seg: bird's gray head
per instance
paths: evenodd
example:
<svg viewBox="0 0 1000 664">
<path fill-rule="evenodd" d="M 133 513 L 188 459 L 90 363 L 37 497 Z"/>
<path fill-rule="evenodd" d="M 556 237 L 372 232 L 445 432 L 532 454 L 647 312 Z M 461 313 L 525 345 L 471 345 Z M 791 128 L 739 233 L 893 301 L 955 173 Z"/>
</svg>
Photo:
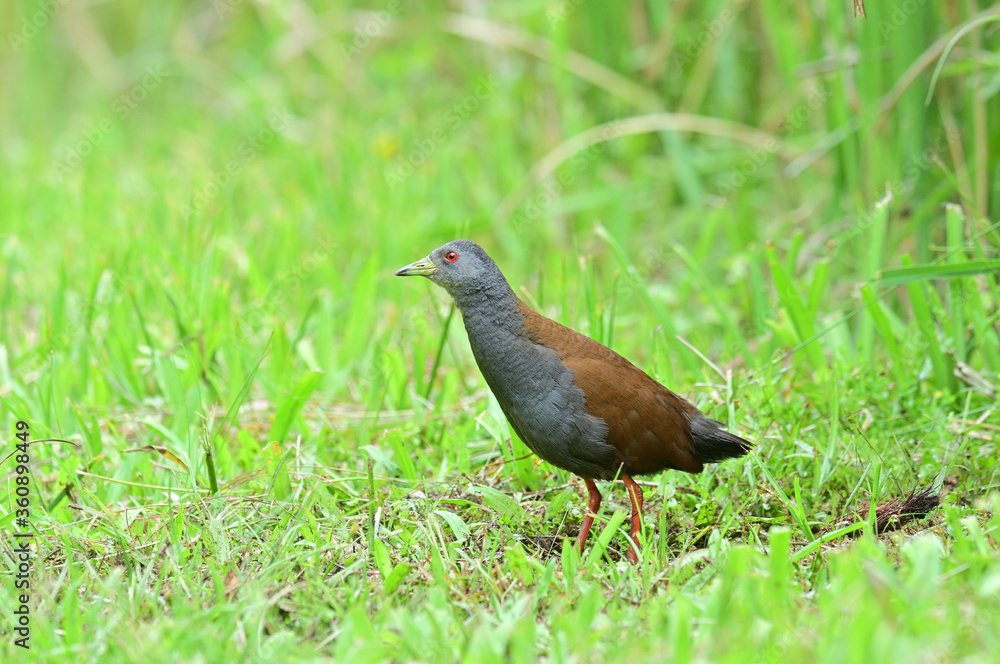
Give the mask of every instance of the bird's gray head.
<svg viewBox="0 0 1000 664">
<path fill-rule="evenodd" d="M 447 290 L 461 310 L 500 298 L 513 297 L 513 293 L 499 269 L 486 252 L 476 243 L 466 240 L 455 240 L 436 249 L 426 257 L 396 271 L 396 276 L 424 276 Z"/>
</svg>

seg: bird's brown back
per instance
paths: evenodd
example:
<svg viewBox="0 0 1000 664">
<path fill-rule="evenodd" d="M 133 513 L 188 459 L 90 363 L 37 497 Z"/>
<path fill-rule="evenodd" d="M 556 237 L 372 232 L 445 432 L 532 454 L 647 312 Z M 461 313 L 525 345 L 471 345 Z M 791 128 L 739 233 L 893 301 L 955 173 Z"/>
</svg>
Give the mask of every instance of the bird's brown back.
<svg viewBox="0 0 1000 664">
<path fill-rule="evenodd" d="M 534 342 L 555 350 L 562 362 L 573 371 L 575 384 L 585 393 L 585 412 L 603 420 L 608 427 L 607 443 L 614 447 L 626 473 L 640 475 L 672 469 L 695 473 L 702 471 L 703 465 L 696 454 L 691 431 L 691 421 L 704 416 L 695 406 L 657 382 L 622 356 L 601 344 L 530 309 L 520 301 L 519 308 L 523 314 L 525 334 Z"/>
</svg>

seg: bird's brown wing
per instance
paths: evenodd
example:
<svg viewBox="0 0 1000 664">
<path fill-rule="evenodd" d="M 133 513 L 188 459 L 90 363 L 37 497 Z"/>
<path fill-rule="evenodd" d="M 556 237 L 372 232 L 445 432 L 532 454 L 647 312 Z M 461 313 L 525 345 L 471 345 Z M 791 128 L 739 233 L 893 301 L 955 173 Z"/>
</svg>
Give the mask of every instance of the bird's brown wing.
<svg viewBox="0 0 1000 664">
<path fill-rule="evenodd" d="M 688 417 L 685 413 L 690 404 L 661 385 L 630 363 L 622 364 L 585 357 L 566 357 L 563 362 L 574 372 L 575 382 L 586 394 L 586 412 L 605 421 L 609 429 L 607 442 L 615 447 L 627 473 L 639 475 L 673 469 L 696 473 L 702 471 L 702 462 L 697 458 Z"/>
<path fill-rule="evenodd" d="M 564 364 L 573 371 L 575 384 L 584 392 L 586 412 L 603 420 L 609 428 L 607 442 L 617 450 L 620 462 L 625 464 L 624 471 L 630 474 L 643 474 L 672 469 L 695 473 L 702 471 L 703 464 L 696 455 L 689 421 L 703 416 L 696 407 L 658 383 L 619 354 L 587 337 L 531 310 L 522 304 L 521 310 L 525 317 L 525 330 L 534 341 L 555 350 Z"/>
</svg>

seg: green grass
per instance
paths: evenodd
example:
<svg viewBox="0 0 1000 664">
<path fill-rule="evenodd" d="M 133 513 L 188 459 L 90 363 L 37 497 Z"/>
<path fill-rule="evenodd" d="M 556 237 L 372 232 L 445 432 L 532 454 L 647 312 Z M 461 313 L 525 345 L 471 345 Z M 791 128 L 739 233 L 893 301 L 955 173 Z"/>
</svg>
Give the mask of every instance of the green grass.
<svg viewBox="0 0 1000 664">
<path fill-rule="evenodd" d="M 1000 646 L 1000 266 L 1000 114 L 997 9 L 929 2 L 868 3 L 868 19 L 854 19 L 846 2 L 560 3 L 384 3 L 334 10 L 294 2 L 46 3 L 21 0 L 0 7 L 0 430 L 4 457 L 14 449 L 17 420 L 30 422 L 31 650 L 14 646 L 16 457 L 6 457 L 0 494 L 0 660 L 53 662 L 300 661 L 877 661 L 992 662 Z M 455 236 L 472 238 L 490 250 L 521 297 L 548 315 L 603 341 L 758 445 L 752 455 L 691 475 L 645 477 L 644 557 L 638 568 L 626 564 L 626 491 L 612 484 L 582 559 L 571 545 L 583 517 L 583 482 L 534 458 L 513 434 L 476 368 L 458 316 L 442 289 L 392 273 Z M 941 509 L 890 534 L 874 534 L 868 510 L 929 483 L 942 489 Z"/>
</svg>

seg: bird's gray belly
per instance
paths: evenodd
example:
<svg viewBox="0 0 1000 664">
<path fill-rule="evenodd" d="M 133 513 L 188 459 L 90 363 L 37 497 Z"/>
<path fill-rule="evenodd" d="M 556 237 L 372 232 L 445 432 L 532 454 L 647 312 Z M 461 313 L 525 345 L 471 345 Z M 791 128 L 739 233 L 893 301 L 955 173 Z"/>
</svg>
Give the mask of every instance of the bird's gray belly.
<svg viewBox="0 0 1000 664">
<path fill-rule="evenodd" d="M 575 385 L 572 371 L 562 363 L 555 350 L 512 335 L 499 343 L 485 344 L 472 342 L 472 347 L 481 371 L 516 433 L 535 454 L 552 464 L 586 478 L 609 479 L 614 477 L 618 465 L 615 449 L 606 442 L 608 429 L 603 420 L 586 413 L 584 392 Z"/>
</svg>

